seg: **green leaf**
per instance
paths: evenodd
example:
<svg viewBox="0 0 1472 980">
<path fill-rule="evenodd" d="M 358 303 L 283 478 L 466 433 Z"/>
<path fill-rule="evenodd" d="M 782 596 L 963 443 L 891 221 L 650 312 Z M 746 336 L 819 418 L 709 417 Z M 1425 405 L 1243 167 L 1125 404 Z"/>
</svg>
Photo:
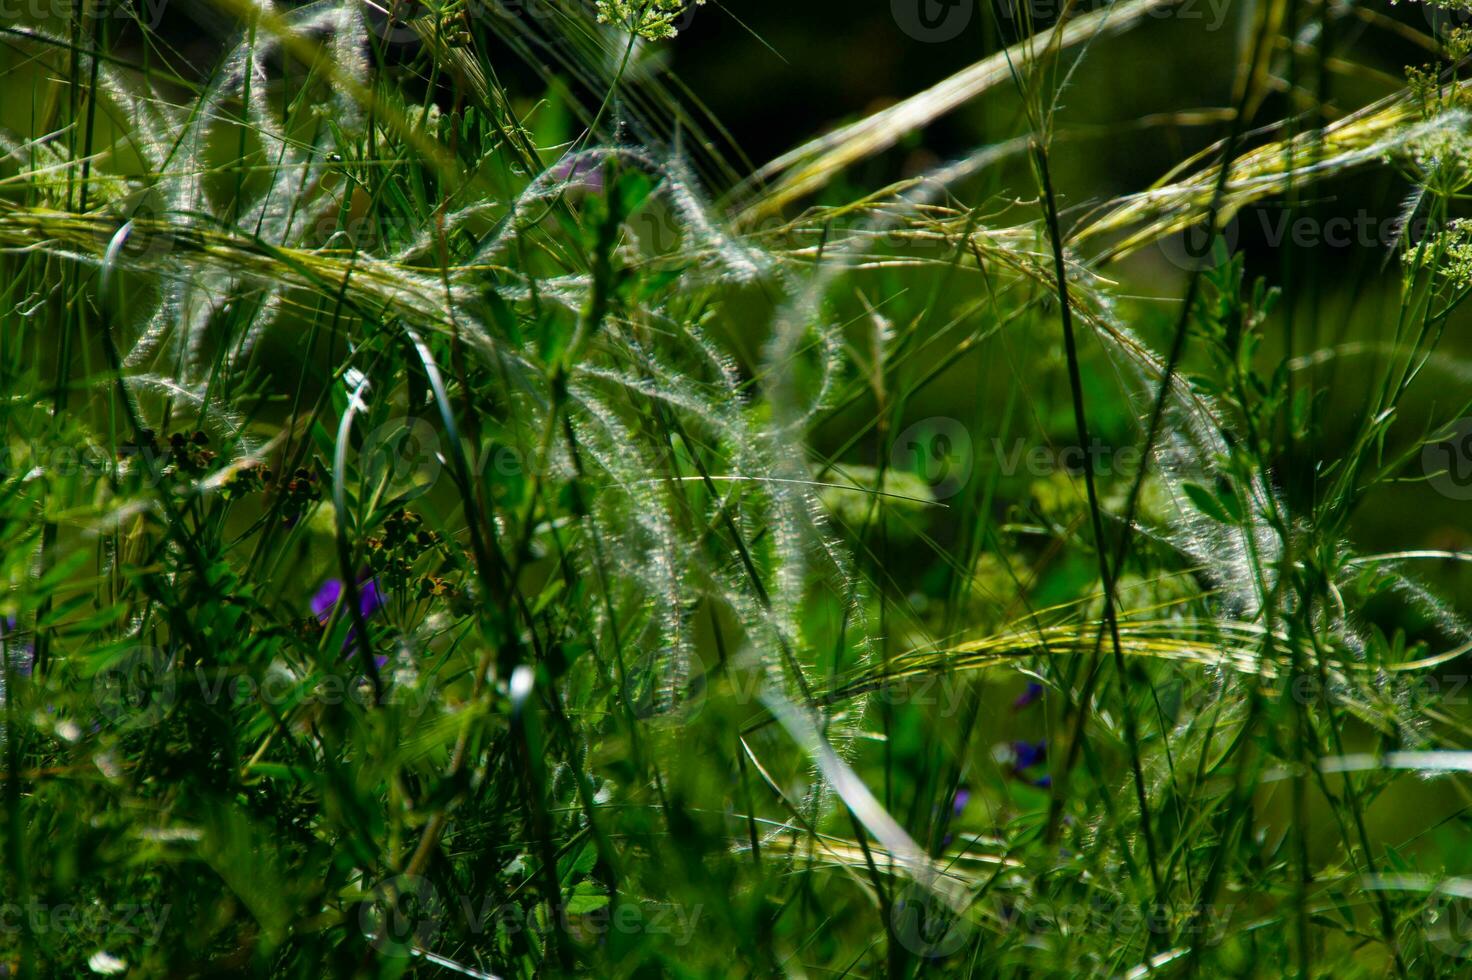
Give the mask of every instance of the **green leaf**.
<svg viewBox="0 0 1472 980">
<path fill-rule="evenodd" d="M 1187 482 L 1182 485 L 1182 489 L 1195 508 L 1200 512 L 1220 523 L 1229 524 L 1235 522 L 1228 509 L 1224 506 L 1220 497 L 1201 485 L 1195 483 Z"/>
<path fill-rule="evenodd" d="M 608 904 L 610 899 L 597 883 L 586 880 L 579 883 L 568 898 L 566 904 L 566 912 L 570 915 L 581 915 L 590 913 L 602 908 Z"/>
</svg>

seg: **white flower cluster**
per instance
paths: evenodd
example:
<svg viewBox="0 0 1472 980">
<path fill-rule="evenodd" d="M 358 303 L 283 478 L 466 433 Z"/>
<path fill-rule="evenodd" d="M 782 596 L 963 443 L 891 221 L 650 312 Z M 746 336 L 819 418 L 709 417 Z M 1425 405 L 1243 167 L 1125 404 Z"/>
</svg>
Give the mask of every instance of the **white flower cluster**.
<svg viewBox="0 0 1472 980">
<path fill-rule="evenodd" d="M 1436 274 L 1457 287 L 1466 287 L 1472 284 L 1472 220 L 1458 219 L 1452 221 L 1431 241 L 1422 248 L 1410 248 L 1404 258 L 1407 265 L 1418 269 L 1434 265 Z"/>
<path fill-rule="evenodd" d="M 598 22 L 617 25 L 648 40 L 661 40 L 673 38 L 678 32 L 677 23 L 692 6 L 702 5 L 704 0 L 620 0 L 597 0 Z"/>
</svg>

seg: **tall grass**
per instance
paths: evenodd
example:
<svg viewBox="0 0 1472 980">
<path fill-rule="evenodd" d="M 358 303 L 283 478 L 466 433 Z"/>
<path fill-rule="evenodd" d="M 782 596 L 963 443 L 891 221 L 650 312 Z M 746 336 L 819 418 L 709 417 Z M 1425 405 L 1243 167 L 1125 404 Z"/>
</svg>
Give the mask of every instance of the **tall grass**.
<svg viewBox="0 0 1472 980">
<path fill-rule="evenodd" d="M 540 1 L 530 5 L 217 2 L 231 38 L 204 68 L 172 48 L 145 8 L 103 5 L 0 24 L 6 104 L 0 111 L 0 750 L 0 974 L 23 976 L 1013 975 L 1464 975 L 1468 961 L 1470 722 L 1460 693 L 1472 635 L 1455 593 L 1463 539 L 1376 549 L 1363 515 L 1463 499 L 1471 391 L 1458 328 L 1472 284 L 1472 227 L 1457 220 L 1472 176 L 1465 72 L 1472 34 L 1418 30 L 1394 11 L 1277 0 L 1236 8 L 1229 104 L 1157 110 L 1210 136 L 1149 188 L 1085 199 L 1083 133 L 1066 111 L 1081 73 L 1179 5 L 1133 0 L 1035 23 L 1029 9 L 1005 12 L 1023 39 L 940 83 L 757 167 L 664 61 L 688 17 L 740 17 L 716 4 Z M 1352 336 L 1315 264 L 1288 246 L 1263 263 L 1234 248 L 1240 227 L 1266 203 L 1315 221 L 1314 194 L 1381 172 L 1392 209 L 1373 260 L 1392 315 L 1351 291 Z M 977 150 L 895 183 L 867 180 L 905 137 L 980 99 L 1008 110 Z M 1420 52 L 1404 79 L 1357 62 L 1356 32 Z"/>
</svg>

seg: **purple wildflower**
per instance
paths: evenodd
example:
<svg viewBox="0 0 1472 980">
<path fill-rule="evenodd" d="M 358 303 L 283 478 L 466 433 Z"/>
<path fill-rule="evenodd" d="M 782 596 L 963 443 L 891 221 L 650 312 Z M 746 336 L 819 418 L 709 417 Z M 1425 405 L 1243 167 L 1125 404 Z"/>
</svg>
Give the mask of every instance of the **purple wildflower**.
<svg viewBox="0 0 1472 980">
<path fill-rule="evenodd" d="M 376 580 L 371 578 L 360 584 L 359 597 L 359 609 L 362 616 L 366 619 L 384 607 L 385 600 Z"/>
<path fill-rule="evenodd" d="M 319 621 L 324 622 L 329 618 L 340 597 L 342 590 L 342 582 L 337 579 L 327 579 L 312 597 L 311 608 L 313 613 Z"/>
<path fill-rule="evenodd" d="M 1050 788 L 1052 785 L 1052 780 L 1051 775 L 1045 775 L 1033 781 L 1032 785 L 1039 788 Z"/>
<path fill-rule="evenodd" d="M 573 155 L 564 158 L 551 167 L 550 176 L 559 181 L 565 182 L 567 190 L 582 189 L 599 194 L 604 188 L 603 161 L 594 155 Z"/>
<path fill-rule="evenodd" d="M 961 815 L 968 804 L 971 796 L 971 790 L 964 784 L 957 788 L 952 801 L 951 812 L 945 819 L 945 823 L 948 827 L 950 822 Z M 941 840 L 941 846 L 943 850 L 949 847 L 954 839 L 954 834 L 947 832 Z"/>
<path fill-rule="evenodd" d="M 311 605 L 312 612 L 321 622 L 325 623 L 342 597 L 343 587 L 341 580 L 333 578 L 325 581 L 312 598 Z M 385 606 L 385 599 L 376 579 L 366 578 L 359 582 L 358 599 L 359 612 L 365 618 L 371 617 Z"/>
<path fill-rule="evenodd" d="M 310 604 L 312 612 L 320 622 L 325 624 L 331 617 L 334 610 L 343 597 L 343 585 L 341 580 L 333 578 L 325 581 L 312 597 Z M 358 607 L 361 615 L 366 621 L 385 606 L 384 595 L 375 578 L 364 577 L 359 583 L 358 596 Z M 344 656 L 349 656 L 357 635 L 354 627 L 348 633 L 344 640 L 343 649 Z M 380 655 L 375 657 L 377 667 L 382 668 L 389 658 Z"/>
<path fill-rule="evenodd" d="M 1027 685 L 1023 693 L 1018 696 L 1013 703 L 1013 710 L 1020 710 L 1027 707 L 1041 699 L 1044 693 L 1044 688 L 1042 684 L 1031 680 Z"/>
<path fill-rule="evenodd" d="M 1019 772 L 1032 768 L 1040 764 L 1046 760 L 1047 752 L 1047 740 L 1041 740 L 1037 742 L 1019 741 L 1012 743 L 1012 749 L 1014 760 L 1014 769 Z"/>
</svg>

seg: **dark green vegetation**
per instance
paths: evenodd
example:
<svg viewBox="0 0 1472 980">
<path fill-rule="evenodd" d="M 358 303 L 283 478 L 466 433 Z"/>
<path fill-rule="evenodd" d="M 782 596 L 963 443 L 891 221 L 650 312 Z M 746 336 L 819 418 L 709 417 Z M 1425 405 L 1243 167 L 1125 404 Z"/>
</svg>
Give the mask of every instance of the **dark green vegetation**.
<svg viewBox="0 0 1472 980">
<path fill-rule="evenodd" d="M 1472 287 L 1469 36 L 1452 9 L 1271 0 L 1230 6 L 1127 0 L 1097 9 L 895 5 L 883 50 L 968 52 L 959 74 L 762 165 L 730 131 L 669 71 L 689 19 L 718 22 L 741 51 L 764 40 L 736 8 L 625 0 L 375 5 L 215 3 L 176 8 L 107 4 L 5 12 L 0 58 L 0 976 L 512 976 L 1331 975 L 1465 976 L 1472 967 L 1472 714 L 1468 710 L 1472 353 L 1460 308 Z"/>
</svg>

